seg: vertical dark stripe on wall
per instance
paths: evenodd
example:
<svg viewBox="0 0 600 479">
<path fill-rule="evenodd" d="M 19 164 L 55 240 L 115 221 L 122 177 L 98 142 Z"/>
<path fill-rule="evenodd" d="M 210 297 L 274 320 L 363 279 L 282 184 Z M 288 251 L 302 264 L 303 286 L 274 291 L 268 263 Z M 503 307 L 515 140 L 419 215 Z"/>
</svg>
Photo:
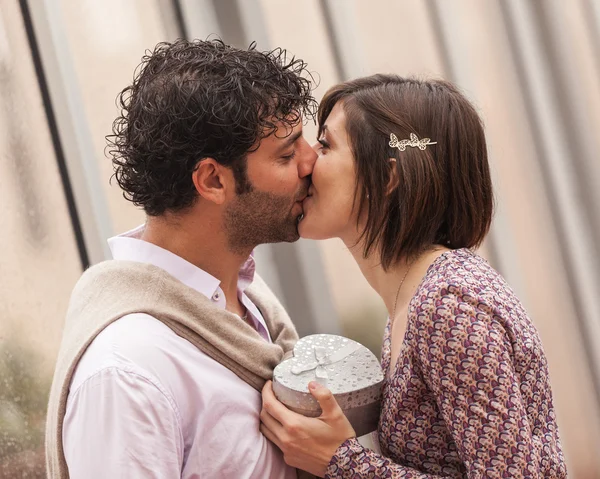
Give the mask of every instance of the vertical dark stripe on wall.
<svg viewBox="0 0 600 479">
<path fill-rule="evenodd" d="M 427 9 L 434 34 L 435 40 L 442 62 L 442 67 L 446 78 L 452 82 L 456 82 L 456 73 L 453 66 L 449 49 L 445 38 L 442 21 L 439 10 L 434 0 L 427 0 Z"/>
<path fill-rule="evenodd" d="M 90 265 L 89 256 L 86 248 L 81 224 L 70 180 L 56 120 L 43 67 L 30 12 L 29 6 L 27 0 L 19 0 L 20 7 L 38 83 L 47 120 L 48 126 L 61 179 L 76 242 L 82 267 L 85 271 Z"/>
<path fill-rule="evenodd" d="M 248 39 L 242 20 L 241 14 L 237 0 L 212 0 L 213 9 L 219 26 L 221 31 L 222 38 L 226 43 L 245 50 L 254 39 Z"/>
<path fill-rule="evenodd" d="M 326 28 L 326 33 L 329 38 L 329 42 L 332 50 L 335 65 L 335 69 L 339 79 L 344 81 L 349 79 L 349 75 L 342 60 L 341 47 L 337 39 L 335 26 L 333 20 L 333 13 L 329 4 L 328 0 L 321 0 L 320 2 L 322 13 Z"/>
<path fill-rule="evenodd" d="M 174 11 L 177 24 L 180 34 L 183 39 L 189 40 L 189 33 L 187 29 L 184 17 L 183 11 L 180 0 L 172 0 L 173 10 Z"/>
<path fill-rule="evenodd" d="M 600 16 L 596 17 L 593 2 L 598 0 L 588 0 L 583 2 L 584 15 L 591 38 L 591 49 L 595 52 L 589 60 L 590 61 L 595 61 L 598 70 L 600 73 Z"/>
</svg>

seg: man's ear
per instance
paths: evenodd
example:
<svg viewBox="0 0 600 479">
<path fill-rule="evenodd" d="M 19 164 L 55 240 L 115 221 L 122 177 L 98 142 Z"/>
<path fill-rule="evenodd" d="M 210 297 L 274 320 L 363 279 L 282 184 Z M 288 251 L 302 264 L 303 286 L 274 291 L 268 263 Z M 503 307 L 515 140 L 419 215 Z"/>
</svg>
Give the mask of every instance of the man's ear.
<svg viewBox="0 0 600 479">
<path fill-rule="evenodd" d="M 232 172 L 212 158 L 202 158 L 198 163 L 192 174 L 192 180 L 196 190 L 201 197 L 218 205 L 224 204 L 226 196 L 230 179 L 228 176 L 232 176 Z"/>
<path fill-rule="evenodd" d="M 390 170 L 390 175 L 388 183 L 386 189 L 386 196 L 391 194 L 399 185 L 399 176 L 397 168 L 397 160 L 394 158 L 389 158 Z"/>
</svg>

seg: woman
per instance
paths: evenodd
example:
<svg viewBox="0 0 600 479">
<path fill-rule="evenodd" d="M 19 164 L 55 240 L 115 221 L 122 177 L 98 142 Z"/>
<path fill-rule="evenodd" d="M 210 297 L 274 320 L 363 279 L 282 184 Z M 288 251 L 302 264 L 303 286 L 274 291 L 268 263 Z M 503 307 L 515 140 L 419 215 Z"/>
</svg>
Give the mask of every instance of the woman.
<svg viewBox="0 0 600 479">
<path fill-rule="evenodd" d="M 547 363 L 538 333 L 517 297 L 499 274 L 471 249 L 480 245 L 491 226 L 493 200 L 485 138 L 480 119 L 470 103 L 449 82 L 406 79 L 391 75 L 377 75 L 336 85 L 324 96 L 319 112 L 318 158 L 299 230 L 302 237 L 316 239 L 339 237 L 347 245 L 371 286 L 379 293 L 389 313 L 381 357 L 385 378 L 378 436 L 383 456 L 360 446 L 350 425 L 328 390 L 313 382 L 308 387 L 324 409 L 321 418 L 306 418 L 289 411 L 274 398 L 270 382 L 263 391 L 262 432 L 283 450 L 287 463 L 322 477 L 449 478 L 509 477 L 564 478 L 566 471 L 553 405 Z"/>
</svg>

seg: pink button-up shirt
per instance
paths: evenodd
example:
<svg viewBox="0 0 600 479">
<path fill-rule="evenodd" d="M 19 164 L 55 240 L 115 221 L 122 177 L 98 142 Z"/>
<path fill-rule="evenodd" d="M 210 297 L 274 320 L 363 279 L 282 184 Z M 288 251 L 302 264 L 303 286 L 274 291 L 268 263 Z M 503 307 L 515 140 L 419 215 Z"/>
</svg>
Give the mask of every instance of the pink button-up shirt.
<svg viewBox="0 0 600 479">
<path fill-rule="evenodd" d="M 295 470 L 286 465 L 279 450 L 259 432 L 261 395 L 229 370 L 206 355 L 155 318 L 146 314 L 130 314 L 114 322 L 98 335 L 81 358 L 72 379 L 63 426 L 63 445 L 71 479 L 122 478 L 296 478 Z M 225 308 L 225 298 L 218 279 L 170 252 L 139 239 L 141 228 L 108 240 L 114 259 L 144 262 L 160 267 L 190 287 L 210 298 L 217 307 Z M 265 340 L 270 341 L 268 330 L 260 312 L 244 292 L 254 276 L 254 261 L 251 256 L 239 272 L 238 296 L 248 310 L 248 318 Z"/>
</svg>

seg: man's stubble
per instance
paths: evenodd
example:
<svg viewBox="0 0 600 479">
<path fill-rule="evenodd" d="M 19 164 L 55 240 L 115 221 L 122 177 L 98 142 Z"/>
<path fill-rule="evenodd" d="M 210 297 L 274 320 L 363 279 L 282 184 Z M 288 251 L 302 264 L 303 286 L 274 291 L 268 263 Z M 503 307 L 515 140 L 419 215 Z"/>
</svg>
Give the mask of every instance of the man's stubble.
<svg viewBox="0 0 600 479">
<path fill-rule="evenodd" d="M 295 198 L 281 196 L 266 192 L 258 191 L 253 187 L 249 192 L 238 195 L 235 201 L 230 204 L 225 213 L 225 228 L 228 239 L 229 247 L 232 252 L 243 254 L 261 244 L 283 242 L 293 242 L 299 239 L 298 222 L 300 215 L 292 213 Z"/>
</svg>

